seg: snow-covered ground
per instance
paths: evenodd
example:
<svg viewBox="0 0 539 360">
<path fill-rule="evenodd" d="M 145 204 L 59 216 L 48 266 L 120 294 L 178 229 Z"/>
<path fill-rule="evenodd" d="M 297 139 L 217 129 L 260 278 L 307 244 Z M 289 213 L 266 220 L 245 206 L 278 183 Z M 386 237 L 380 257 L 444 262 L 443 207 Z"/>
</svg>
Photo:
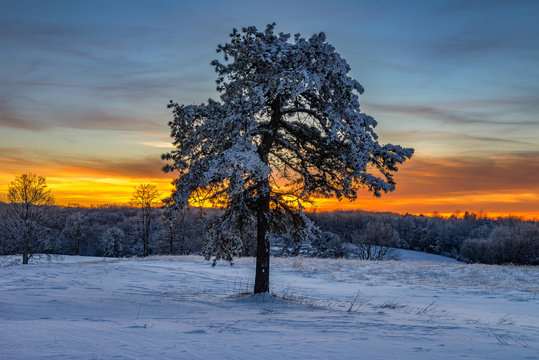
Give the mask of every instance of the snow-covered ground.
<svg viewBox="0 0 539 360">
<path fill-rule="evenodd" d="M 254 296 L 241 294 L 251 290 L 254 271 L 254 259 L 238 259 L 233 267 L 219 263 L 214 269 L 200 257 L 152 257 L 144 259 L 110 259 L 56 256 L 37 259 L 30 265 L 12 265 L 14 258 L 0 258 L 0 359 L 375 359 L 539 359 L 539 267 L 470 265 L 440 261 L 444 259 L 408 254 L 417 261 L 386 261 L 382 262 L 297 258 L 272 258 L 271 286 L 275 296 Z"/>
<path fill-rule="evenodd" d="M 444 262 L 455 263 L 460 262 L 452 258 L 442 256 L 423 252 L 401 249 L 393 249 L 393 254 L 397 260 L 411 261 L 428 262 L 439 262 L 446 263 Z"/>
</svg>

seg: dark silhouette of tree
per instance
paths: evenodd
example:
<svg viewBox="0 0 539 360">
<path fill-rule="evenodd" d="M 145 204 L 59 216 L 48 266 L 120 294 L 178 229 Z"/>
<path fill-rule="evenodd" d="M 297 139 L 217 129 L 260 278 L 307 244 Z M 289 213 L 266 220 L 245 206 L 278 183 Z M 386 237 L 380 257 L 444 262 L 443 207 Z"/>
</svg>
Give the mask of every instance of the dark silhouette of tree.
<svg viewBox="0 0 539 360">
<path fill-rule="evenodd" d="M 227 44 L 218 46 L 217 51 L 223 54 L 224 63 L 214 60 L 212 64 L 217 72 L 217 89 L 221 94 L 220 101 L 211 100 L 201 105 L 180 105 L 171 101 L 174 119 L 169 124 L 175 150 L 162 156 L 171 162 L 164 170 L 178 172 L 174 201 L 180 206 L 186 206 L 190 197 L 197 194 L 206 201 L 222 205 L 226 210 L 221 221 L 206 243 L 205 254 L 207 258 L 228 260 L 241 251 L 242 243 L 237 224 L 247 217 L 236 215 L 248 213 L 256 224 L 256 272 L 254 293 L 269 292 L 269 267 L 270 233 L 274 224 L 276 229 L 286 231 L 303 231 L 302 237 L 316 236 L 317 232 L 300 210 L 314 196 L 356 199 L 359 189 L 366 188 L 377 196 L 395 189 L 393 175 L 399 165 L 412 156 L 414 150 L 391 144 L 379 145 L 374 129 L 377 124 L 372 117 L 361 112 L 358 97 L 363 91 L 362 85 L 347 75 L 351 68 L 327 41 L 324 33 L 315 34 L 307 40 L 298 34 L 290 42 L 290 34 L 274 33 L 275 24 L 270 24 L 263 32 L 249 26 L 240 32 L 234 29 Z M 278 226 L 285 217 L 291 226 Z"/>
<path fill-rule="evenodd" d="M 394 258 L 393 249 L 398 246 L 400 241 L 398 233 L 390 224 L 379 220 L 380 221 L 369 221 L 363 230 L 354 232 L 355 242 L 357 247 L 354 252 L 355 252 L 359 259 L 368 260 L 384 260 Z"/>
<path fill-rule="evenodd" d="M 200 209 L 186 208 L 179 211 L 174 207 L 170 198 L 164 200 L 164 205 L 162 209 L 162 231 L 157 245 L 159 253 L 173 255 L 181 255 L 199 251 L 201 247 L 204 236 L 204 229 L 206 225 L 200 213 Z"/>
<path fill-rule="evenodd" d="M 149 256 L 149 242 L 151 225 L 152 215 L 152 206 L 156 205 L 159 200 L 160 194 L 155 185 L 149 184 L 141 184 L 135 188 L 132 198 L 133 203 L 141 208 L 141 229 L 143 248 L 143 256 Z"/>
<path fill-rule="evenodd" d="M 85 240 L 87 235 L 86 230 L 83 224 L 84 222 L 81 212 L 76 212 L 67 217 L 65 223 L 64 227 L 62 231 L 62 235 L 69 240 L 73 250 L 74 255 L 81 255 L 81 251 Z"/>
<path fill-rule="evenodd" d="M 22 253 L 23 260 L 23 264 L 27 264 L 33 254 L 43 248 L 42 241 L 44 238 L 44 224 L 50 206 L 54 204 L 54 199 L 47 187 L 45 178 L 31 173 L 27 173 L 16 177 L 9 185 L 7 198 L 9 203 L 7 210 L 7 219 L 8 224 L 7 229 L 14 244 L 14 248 Z"/>
</svg>

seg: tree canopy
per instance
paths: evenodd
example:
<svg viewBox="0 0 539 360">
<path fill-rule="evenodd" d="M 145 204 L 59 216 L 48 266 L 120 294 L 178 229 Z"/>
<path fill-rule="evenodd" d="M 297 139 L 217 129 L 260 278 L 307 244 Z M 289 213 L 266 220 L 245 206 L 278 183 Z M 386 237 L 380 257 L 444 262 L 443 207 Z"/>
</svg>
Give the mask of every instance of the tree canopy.
<svg viewBox="0 0 539 360">
<path fill-rule="evenodd" d="M 391 144 L 381 145 L 375 132 L 376 120 L 360 110 L 359 95 L 364 91 L 362 86 L 348 75 L 350 67 L 327 41 L 323 31 L 307 39 L 300 36 L 274 32 L 276 24 L 269 24 L 263 32 L 251 26 L 231 33 L 229 42 L 216 48 L 225 61 L 211 61 L 217 73 L 217 89 L 221 94 L 219 100 L 209 99 L 207 103 L 199 105 L 181 105 L 172 101 L 173 120 L 169 122 L 175 150 L 162 156 L 171 162 L 163 170 L 176 172 L 174 201 L 177 206 L 186 206 L 190 197 L 197 195 L 201 199 L 222 205 L 226 210 L 221 222 L 207 244 L 207 257 L 230 259 L 241 247 L 241 224 L 250 219 L 256 223 L 257 251 L 257 276 L 255 282 L 255 292 L 269 291 L 269 238 L 272 233 L 294 232 L 296 236 L 308 236 L 308 233 L 297 233 L 309 228 L 308 220 L 301 213 L 304 203 L 315 197 L 331 197 L 356 199 L 359 189 L 366 188 L 376 196 L 395 190 L 394 174 L 405 160 L 411 158 L 414 150 Z"/>
</svg>

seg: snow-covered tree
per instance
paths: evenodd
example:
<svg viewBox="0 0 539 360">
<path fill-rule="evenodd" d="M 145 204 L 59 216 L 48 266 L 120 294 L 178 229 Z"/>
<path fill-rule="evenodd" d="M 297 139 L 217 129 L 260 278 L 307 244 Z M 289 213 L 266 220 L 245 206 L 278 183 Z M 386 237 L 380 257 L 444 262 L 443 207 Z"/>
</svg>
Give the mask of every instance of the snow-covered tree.
<svg viewBox="0 0 539 360">
<path fill-rule="evenodd" d="M 230 259 L 241 250 L 241 235 L 237 227 L 238 213 L 248 211 L 256 223 L 257 262 L 254 293 L 269 292 L 270 223 L 277 218 L 291 217 L 303 236 L 309 236 L 309 221 L 301 212 L 304 203 L 315 197 L 331 197 L 356 199 L 359 189 L 366 188 L 377 196 L 395 189 L 393 175 L 399 165 L 412 156 L 414 150 L 391 144 L 379 145 L 374 129 L 377 123 L 372 117 L 361 112 L 358 97 L 363 91 L 362 85 L 347 75 L 351 68 L 327 41 L 323 32 L 306 39 L 300 36 L 274 32 L 275 24 L 270 24 L 262 32 L 253 27 L 243 28 L 241 32 L 234 29 L 227 44 L 217 46 L 217 51 L 223 54 L 224 62 L 211 61 L 217 73 L 217 90 L 221 93 L 220 101 L 209 99 L 208 103 L 199 105 L 181 105 L 171 101 L 173 119 L 169 124 L 175 149 L 162 157 L 171 161 L 164 171 L 176 171 L 174 202 L 185 207 L 191 197 L 225 207 L 222 222 L 211 235 L 206 248 L 206 257 Z"/>
<path fill-rule="evenodd" d="M 103 249 L 104 255 L 110 257 L 118 257 L 125 256 L 128 251 L 126 247 L 126 240 L 124 231 L 116 227 L 112 227 L 107 229 L 104 233 L 101 238 Z"/>
<path fill-rule="evenodd" d="M 27 173 L 16 177 L 9 185 L 7 198 L 10 203 L 6 211 L 7 215 L 6 221 L 7 229 L 10 238 L 14 243 L 14 247 L 18 252 L 22 253 L 23 260 L 23 264 L 28 264 L 29 260 L 35 252 L 45 249 L 48 238 L 45 224 L 50 207 L 55 202 L 47 186 L 45 177 L 31 173 Z"/>
</svg>

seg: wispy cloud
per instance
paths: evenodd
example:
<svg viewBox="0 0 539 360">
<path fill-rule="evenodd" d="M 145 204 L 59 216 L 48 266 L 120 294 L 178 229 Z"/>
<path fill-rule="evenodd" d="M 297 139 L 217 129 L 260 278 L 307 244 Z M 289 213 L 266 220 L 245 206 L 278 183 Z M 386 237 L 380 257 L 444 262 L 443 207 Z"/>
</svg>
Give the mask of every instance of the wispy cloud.
<svg viewBox="0 0 539 360">
<path fill-rule="evenodd" d="M 451 212 L 455 210 L 468 211 L 476 211 L 483 210 L 487 212 L 510 214 L 509 213 L 530 214 L 528 215 L 538 217 L 539 182 L 539 152 L 521 154 L 515 153 L 502 157 L 480 158 L 437 158 L 418 155 L 403 165 L 396 176 L 396 191 L 384 195 L 379 199 L 364 191 L 356 202 L 340 201 L 333 199 L 321 199 L 317 201 L 322 210 L 347 209 L 361 209 L 383 211 L 421 213 L 430 213 L 434 211 Z"/>
<path fill-rule="evenodd" d="M 493 120 L 489 119 L 494 115 L 491 113 L 486 113 L 481 116 L 477 114 L 477 111 L 470 111 L 470 103 L 459 104 L 455 103 L 450 103 L 438 106 L 411 105 L 393 104 L 386 104 L 367 102 L 364 107 L 369 110 L 381 111 L 390 113 L 412 115 L 418 116 L 447 123 L 464 125 L 467 124 L 481 124 L 499 126 L 516 126 L 539 125 L 539 120 L 522 121 L 511 118 L 505 121 Z M 518 103 L 527 105 L 537 107 L 536 99 L 539 102 L 538 98 L 519 98 L 512 101 L 506 99 L 499 102 L 495 100 L 479 100 L 475 107 L 482 109 L 490 103 L 494 106 L 502 104 L 506 105 Z"/>
<path fill-rule="evenodd" d="M 79 174 L 87 174 L 107 176 L 127 177 L 136 178 L 160 178 L 171 177 L 164 174 L 161 169 L 165 165 L 159 158 L 153 157 L 148 157 L 141 159 L 87 159 L 79 160 L 61 159 L 54 161 L 51 165 L 65 173 L 74 175 Z"/>
<path fill-rule="evenodd" d="M 34 119 L 30 120 L 32 116 L 26 117 L 25 115 L 19 114 L 10 107 L 6 106 L 6 101 L 0 101 L 0 127 L 14 128 L 35 131 L 40 131 L 45 129 L 49 127 L 48 125 L 37 121 Z"/>
<path fill-rule="evenodd" d="M 159 148 L 171 148 L 174 146 L 169 142 L 151 141 L 147 142 L 140 142 L 140 144 L 152 147 Z"/>
<path fill-rule="evenodd" d="M 488 12 L 482 3 L 463 1 L 440 2 L 432 16 L 443 18 L 458 18 L 468 20 L 452 28 L 451 35 L 439 38 L 431 46 L 434 56 L 445 58 L 450 57 L 456 57 L 460 58 L 484 56 L 489 53 L 500 54 L 505 53 L 510 56 L 523 51 L 538 51 L 534 43 L 537 35 L 530 29 L 536 25 L 536 13 L 539 8 L 536 1 L 530 0 L 520 1 L 516 7 L 513 2 L 503 0 L 499 1 L 489 1 Z M 507 26 L 499 26 L 504 20 Z"/>
<path fill-rule="evenodd" d="M 0 165 L 4 173 L 16 174 L 30 171 L 44 173 L 43 175 L 59 177 L 82 176 L 101 176 L 125 178 L 167 178 L 171 175 L 163 173 L 161 169 L 166 164 L 157 156 L 149 156 L 142 158 L 97 158 L 89 156 L 85 157 L 77 157 L 66 154 L 61 156 L 50 154 L 43 152 L 39 154 L 32 150 L 21 148 L 0 148 L 2 155 L 0 159 Z"/>
<path fill-rule="evenodd" d="M 401 171 L 398 175 L 401 185 L 399 192 L 403 192 L 409 195 L 426 195 L 438 197 L 442 194 L 483 193 L 510 192 L 531 192 L 539 195 L 539 152 L 524 154 L 509 154 L 503 157 L 481 157 L 437 158 L 419 157 L 411 160 L 402 167 Z"/>
<path fill-rule="evenodd" d="M 145 132 L 149 131 L 156 132 L 166 128 L 166 124 L 169 119 L 164 105 L 162 113 L 156 115 L 149 112 L 147 114 L 148 118 L 144 118 L 144 113 L 124 113 L 116 114 L 116 110 L 94 109 L 80 109 L 72 108 L 52 110 L 46 108 L 42 109 L 38 107 L 29 110 L 24 114 L 13 111 L 11 107 L 4 106 L 0 102 L 0 127 L 20 129 L 38 132 L 56 127 L 85 130 L 103 130 Z"/>
<path fill-rule="evenodd" d="M 395 139 L 399 139 L 408 143 L 418 144 L 424 142 L 431 142 L 437 140 L 441 140 L 447 142 L 460 142 L 464 141 L 473 144 L 480 142 L 496 144 L 509 144 L 534 146 L 535 144 L 530 142 L 504 137 L 477 136 L 469 134 L 450 131 L 440 131 L 418 130 L 397 131 L 385 131 L 383 135 Z"/>
</svg>

